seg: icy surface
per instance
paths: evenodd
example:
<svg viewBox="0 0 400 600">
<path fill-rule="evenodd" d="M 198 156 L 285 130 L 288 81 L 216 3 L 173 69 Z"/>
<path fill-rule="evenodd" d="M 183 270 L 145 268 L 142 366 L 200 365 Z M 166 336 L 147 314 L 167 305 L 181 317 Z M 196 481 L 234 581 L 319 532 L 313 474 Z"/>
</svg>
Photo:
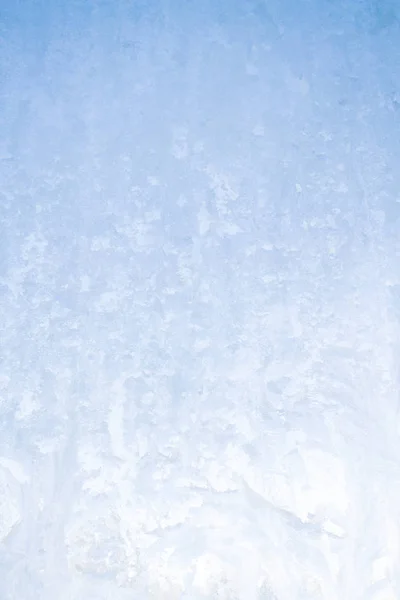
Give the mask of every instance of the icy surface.
<svg viewBox="0 0 400 600">
<path fill-rule="evenodd" d="M 0 62 L 0 599 L 7 600 L 394 600 L 400 599 L 400 443 L 399 438 L 400 186 L 400 4 L 395 0 L 343 1 L 311 0 L 94 1 L 48 2 L 3 2 Z"/>
</svg>

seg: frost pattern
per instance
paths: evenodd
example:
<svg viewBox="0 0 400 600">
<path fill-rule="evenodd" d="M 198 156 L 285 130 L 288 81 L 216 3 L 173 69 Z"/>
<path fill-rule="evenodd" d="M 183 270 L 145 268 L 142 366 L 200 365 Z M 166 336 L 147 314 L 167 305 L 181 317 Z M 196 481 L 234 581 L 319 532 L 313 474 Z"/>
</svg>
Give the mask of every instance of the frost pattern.
<svg viewBox="0 0 400 600">
<path fill-rule="evenodd" d="M 399 11 L 395 2 L 258 1 L 181 3 L 154 1 L 148 3 L 112 2 L 74 3 L 42 10 L 34 3 L 12 5 L 5 18 L 1 53 L 0 144 L 0 595 L 3 600 L 207 600 L 395 600 L 400 597 L 400 469 L 399 420 L 400 184 L 400 75 Z"/>
</svg>

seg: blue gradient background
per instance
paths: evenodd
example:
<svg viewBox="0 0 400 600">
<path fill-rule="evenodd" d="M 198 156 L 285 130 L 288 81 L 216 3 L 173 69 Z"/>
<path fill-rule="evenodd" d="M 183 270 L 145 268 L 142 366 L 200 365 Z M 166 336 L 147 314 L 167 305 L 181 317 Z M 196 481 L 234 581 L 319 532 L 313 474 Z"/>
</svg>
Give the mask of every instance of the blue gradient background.
<svg viewBox="0 0 400 600">
<path fill-rule="evenodd" d="M 394 1 L 298 1 L 6 2 L 0 4 L 0 592 L 2 600 L 236 599 L 257 600 L 395 600 L 400 597 L 399 301 L 400 297 L 400 5 Z"/>
</svg>

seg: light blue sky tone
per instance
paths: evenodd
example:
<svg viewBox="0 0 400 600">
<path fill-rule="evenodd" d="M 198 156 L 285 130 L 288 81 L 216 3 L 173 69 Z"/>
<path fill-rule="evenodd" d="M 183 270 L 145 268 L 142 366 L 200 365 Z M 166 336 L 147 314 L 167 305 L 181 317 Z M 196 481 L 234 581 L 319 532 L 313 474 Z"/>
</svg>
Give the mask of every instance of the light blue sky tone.
<svg viewBox="0 0 400 600">
<path fill-rule="evenodd" d="M 395 1 L 249 0 L 69 1 L 3 1 L 0 5 L 0 596 L 1 600 L 397 600 L 400 596 L 399 302 L 400 284 L 400 5 Z"/>
</svg>

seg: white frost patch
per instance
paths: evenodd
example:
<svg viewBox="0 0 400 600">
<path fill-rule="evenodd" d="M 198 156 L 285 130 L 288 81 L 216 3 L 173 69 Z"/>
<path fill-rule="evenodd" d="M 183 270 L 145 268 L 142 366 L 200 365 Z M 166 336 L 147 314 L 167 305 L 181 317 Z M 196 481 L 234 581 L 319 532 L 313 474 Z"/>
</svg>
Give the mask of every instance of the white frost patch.
<svg viewBox="0 0 400 600">
<path fill-rule="evenodd" d="M 199 234 L 202 236 L 208 233 L 209 232 L 211 227 L 212 221 L 211 217 L 205 205 L 203 203 L 197 215 L 198 220 L 198 224 Z"/>
<path fill-rule="evenodd" d="M 40 405 L 36 398 L 34 393 L 30 391 L 23 391 L 21 395 L 21 399 L 17 408 L 15 415 L 16 419 L 20 420 L 24 420 L 30 418 L 34 413 L 40 409 Z"/>
<path fill-rule="evenodd" d="M 3 458 L 1 463 L 6 462 L 6 469 L 0 469 L 0 542 L 4 542 L 15 526 L 19 524 L 22 518 L 19 499 L 19 488 L 16 483 L 10 480 L 10 473 L 16 480 L 15 474 L 21 477 L 21 470 L 13 464 L 15 462 Z M 10 467 L 10 461 L 11 463 L 11 470 Z"/>
<path fill-rule="evenodd" d="M 315 449 L 302 449 L 300 453 L 304 461 L 306 476 L 306 481 L 302 489 L 296 487 L 296 494 L 298 505 L 298 513 L 305 520 L 308 514 L 317 514 L 322 507 L 332 507 L 336 510 L 343 512 L 347 509 L 349 502 L 346 486 L 346 479 L 343 465 L 339 458 L 321 450 Z"/>
<path fill-rule="evenodd" d="M 28 483 L 30 480 L 29 476 L 27 475 L 23 466 L 17 461 L 4 457 L 0 457 L 0 466 L 2 466 L 10 472 L 10 473 L 18 483 L 23 484 Z"/>
<path fill-rule="evenodd" d="M 262 366 L 262 363 L 259 354 L 254 349 L 245 347 L 238 350 L 235 354 L 231 365 L 230 365 L 228 377 L 233 381 L 242 381 L 252 377 L 255 372 Z"/>
<path fill-rule="evenodd" d="M 253 129 L 253 134 L 258 137 L 263 137 L 265 134 L 265 129 L 263 125 L 261 124 L 257 124 Z"/>
</svg>

